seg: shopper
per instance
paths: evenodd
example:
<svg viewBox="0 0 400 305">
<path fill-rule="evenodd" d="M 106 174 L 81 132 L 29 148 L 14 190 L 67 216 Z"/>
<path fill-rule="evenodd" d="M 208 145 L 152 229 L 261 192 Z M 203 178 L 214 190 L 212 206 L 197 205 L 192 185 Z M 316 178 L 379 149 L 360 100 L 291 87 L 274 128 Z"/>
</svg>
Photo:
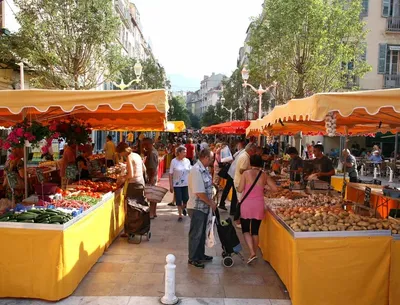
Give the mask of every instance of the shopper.
<svg viewBox="0 0 400 305">
<path fill-rule="evenodd" d="M 190 170 L 188 183 L 189 195 L 189 200 L 188 207 L 193 210 L 192 212 L 189 236 L 189 258 L 188 263 L 193 266 L 199 268 L 205 268 L 204 262 L 212 261 L 212 257 L 205 255 L 205 251 L 206 229 L 209 211 L 210 207 L 215 212 L 216 206 L 212 199 L 212 178 L 207 168 L 212 164 L 213 157 L 212 152 L 208 149 L 204 149 L 200 152 L 198 161 Z"/>
<path fill-rule="evenodd" d="M 293 181 L 301 181 L 301 177 L 304 167 L 304 163 L 302 159 L 300 158 L 298 150 L 294 147 L 289 147 L 287 151 L 287 154 L 291 157 L 290 166 L 290 180 Z"/>
<path fill-rule="evenodd" d="M 225 201 L 231 189 L 232 189 L 232 194 L 230 210 L 230 215 L 235 215 L 236 211 L 237 199 L 237 195 L 233 180 L 234 178 L 237 161 L 240 156 L 244 151 L 245 143 L 244 141 L 239 141 L 237 145 L 237 151 L 234 155 L 233 157 L 233 161 L 230 166 L 228 170 L 228 172 L 226 184 L 222 194 L 219 206 L 220 209 L 226 210 L 226 205 Z"/>
<path fill-rule="evenodd" d="M 90 179 L 89 166 L 90 162 L 88 158 L 92 155 L 93 146 L 90 144 L 86 144 L 83 148 L 81 155 L 76 158 L 76 162 L 78 170 L 77 180 L 85 180 Z"/>
<path fill-rule="evenodd" d="M 147 173 L 148 183 L 151 187 L 157 184 L 158 176 L 158 165 L 159 167 L 158 151 L 154 148 L 153 144 L 153 140 L 150 138 L 143 138 L 142 144 L 143 150 L 145 154 L 145 164 Z M 157 203 L 153 202 L 150 202 L 150 218 L 153 219 L 157 217 Z"/>
<path fill-rule="evenodd" d="M 60 171 L 61 183 L 62 189 L 65 189 L 69 182 L 69 180 L 67 177 L 66 170 L 69 165 L 74 165 L 75 167 L 76 159 L 76 145 L 74 141 L 69 141 L 67 145 L 64 148 L 63 158 L 60 161 Z"/>
<path fill-rule="evenodd" d="M 258 233 L 261 222 L 264 218 L 264 187 L 267 185 L 271 191 L 275 192 L 278 190 L 274 182 L 266 173 L 262 171 L 262 157 L 258 155 L 252 155 L 250 158 L 250 169 L 245 171 L 242 176 L 237 191 L 243 193 L 243 199 L 240 204 L 240 211 L 241 215 L 240 220 L 242 231 L 247 245 L 250 251 L 250 255 L 247 262 L 249 265 L 253 260 L 257 259 L 257 250 L 259 242 L 259 238 Z"/>
<path fill-rule="evenodd" d="M 236 165 L 234 179 L 234 185 L 236 189 L 239 201 L 240 199 L 241 201 L 242 194 L 238 190 L 239 183 L 240 183 L 243 172 L 249 169 L 250 167 L 250 157 L 256 154 L 257 145 L 253 143 L 249 143 L 248 145 L 247 143 L 245 150 L 239 157 Z M 235 217 L 235 221 L 239 218 Z"/>
<path fill-rule="evenodd" d="M 186 143 L 185 145 L 186 151 L 186 156 L 189 160 L 192 166 L 194 163 L 196 155 L 196 147 L 193 143 L 193 139 L 189 137 L 187 145 Z"/>
<path fill-rule="evenodd" d="M 358 178 L 357 165 L 356 158 L 351 154 L 349 149 L 344 149 L 342 152 L 342 156 L 341 161 L 349 176 L 349 180 L 354 183 L 358 183 Z"/>
<path fill-rule="evenodd" d="M 214 154 L 213 173 L 213 182 L 214 186 L 218 188 L 220 183 L 220 178 L 219 174 L 220 168 L 219 164 L 221 163 L 221 150 L 222 146 L 221 143 L 217 143 L 214 148 L 213 152 Z"/>
<path fill-rule="evenodd" d="M 110 135 L 108 135 L 104 146 L 106 165 L 107 167 L 111 167 L 115 165 L 115 158 L 116 148 L 114 143 L 112 140 L 112 136 Z"/>
<path fill-rule="evenodd" d="M 169 176 L 170 188 L 170 192 L 174 194 L 175 198 L 176 205 L 178 208 L 178 221 L 181 222 L 182 220 L 182 213 L 185 217 L 187 215 L 186 206 L 189 199 L 188 188 L 188 180 L 189 172 L 191 167 L 189 159 L 186 158 L 186 148 L 182 147 L 178 147 L 176 151 L 176 157 L 171 162 Z"/>
</svg>

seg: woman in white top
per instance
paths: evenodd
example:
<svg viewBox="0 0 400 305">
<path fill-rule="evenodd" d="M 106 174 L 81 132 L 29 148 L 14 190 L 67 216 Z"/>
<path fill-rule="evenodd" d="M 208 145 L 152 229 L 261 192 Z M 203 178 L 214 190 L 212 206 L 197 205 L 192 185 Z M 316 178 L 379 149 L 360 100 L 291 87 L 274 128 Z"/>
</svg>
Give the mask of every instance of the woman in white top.
<svg viewBox="0 0 400 305">
<path fill-rule="evenodd" d="M 182 214 L 186 216 L 187 215 L 186 208 L 187 203 L 189 199 L 188 188 L 188 178 L 191 167 L 190 161 L 186 157 L 186 148 L 181 146 L 176 149 L 176 157 L 171 161 L 169 178 L 170 184 L 170 191 L 175 194 L 176 202 L 178 209 L 179 216 L 178 221 L 182 221 Z"/>
<path fill-rule="evenodd" d="M 144 173 L 146 173 L 146 169 L 142 159 L 140 155 L 132 152 L 131 148 L 129 147 L 127 143 L 121 143 L 117 146 L 116 150 L 119 155 L 126 158 L 127 162 L 127 166 L 126 167 L 127 171 L 128 189 L 127 187 L 126 197 L 132 199 L 140 200 L 144 200 L 144 185 L 145 187 Z"/>
</svg>

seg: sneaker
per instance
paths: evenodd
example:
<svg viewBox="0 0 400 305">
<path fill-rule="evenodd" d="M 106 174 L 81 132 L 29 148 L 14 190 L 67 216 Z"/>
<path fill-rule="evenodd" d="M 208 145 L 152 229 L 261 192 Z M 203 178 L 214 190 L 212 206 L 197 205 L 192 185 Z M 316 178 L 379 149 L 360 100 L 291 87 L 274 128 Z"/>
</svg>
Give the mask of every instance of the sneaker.
<svg viewBox="0 0 400 305">
<path fill-rule="evenodd" d="M 209 262 L 213 260 L 213 257 L 211 256 L 204 255 L 203 259 L 200 261 L 205 262 Z"/>
<path fill-rule="evenodd" d="M 184 210 L 182 212 L 184 216 L 187 216 L 187 212 L 186 209 L 182 209 Z"/>
<path fill-rule="evenodd" d="M 170 206 L 175 206 L 177 205 L 173 202 L 171 202 L 166 205 Z"/>
<path fill-rule="evenodd" d="M 181 218 L 180 216 L 178 219 L 178 222 L 182 222 L 183 220 L 182 216 Z"/>
<path fill-rule="evenodd" d="M 219 206 L 219 209 L 226 211 L 227 211 L 227 208 L 224 206 Z"/>
<path fill-rule="evenodd" d="M 197 268 L 204 269 L 205 267 L 204 263 L 202 263 L 198 261 L 193 261 L 190 260 L 189 259 L 188 264 L 193 266 Z"/>
</svg>

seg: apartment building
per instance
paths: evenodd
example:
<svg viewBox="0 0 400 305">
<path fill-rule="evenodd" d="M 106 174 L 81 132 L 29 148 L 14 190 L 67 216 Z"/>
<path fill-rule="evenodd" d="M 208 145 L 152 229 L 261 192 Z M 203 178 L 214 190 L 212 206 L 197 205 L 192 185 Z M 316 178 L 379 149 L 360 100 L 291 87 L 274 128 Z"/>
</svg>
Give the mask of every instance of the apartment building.
<svg viewBox="0 0 400 305">
<path fill-rule="evenodd" d="M 362 16 L 368 29 L 367 40 L 366 60 L 372 66 L 372 71 L 366 74 L 359 82 L 359 87 L 363 90 L 389 88 L 400 88 L 400 0 L 363 0 L 363 9 Z"/>
<path fill-rule="evenodd" d="M 201 82 L 200 87 L 200 111 L 199 116 L 206 112 L 208 107 L 212 105 L 215 106 L 219 99 L 219 96 L 222 92 L 221 87 L 223 79 L 227 77 L 222 74 L 216 74 L 213 72 L 211 76 L 205 76 Z"/>
</svg>

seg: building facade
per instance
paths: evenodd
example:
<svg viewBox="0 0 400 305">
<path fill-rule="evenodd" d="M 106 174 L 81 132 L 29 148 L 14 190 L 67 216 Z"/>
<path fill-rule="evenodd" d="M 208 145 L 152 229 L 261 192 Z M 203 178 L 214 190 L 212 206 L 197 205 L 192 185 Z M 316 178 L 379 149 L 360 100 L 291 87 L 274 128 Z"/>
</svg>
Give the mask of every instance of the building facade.
<svg viewBox="0 0 400 305">
<path fill-rule="evenodd" d="M 400 88 L 400 0 L 363 0 L 363 11 L 362 15 L 368 29 L 366 59 L 373 69 L 365 75 L 359 82 L 359 87 L 364 90 L 388 88 Z"/>
<path fill-rule="evenodd" d="M 205 75 L 200 84 L 200 89 L 194 92 L 188 92 L 187 94 L 186 101 L 187 109 L 193 114 L 200 117 L 206 112 L 209 106 L 215 106 L 219 101 L 221 97 L 222 91 L 222 82 L 226 77 L 225 75 L 212 73 L 212 75 L 210 76 Z"/>
</svg>

